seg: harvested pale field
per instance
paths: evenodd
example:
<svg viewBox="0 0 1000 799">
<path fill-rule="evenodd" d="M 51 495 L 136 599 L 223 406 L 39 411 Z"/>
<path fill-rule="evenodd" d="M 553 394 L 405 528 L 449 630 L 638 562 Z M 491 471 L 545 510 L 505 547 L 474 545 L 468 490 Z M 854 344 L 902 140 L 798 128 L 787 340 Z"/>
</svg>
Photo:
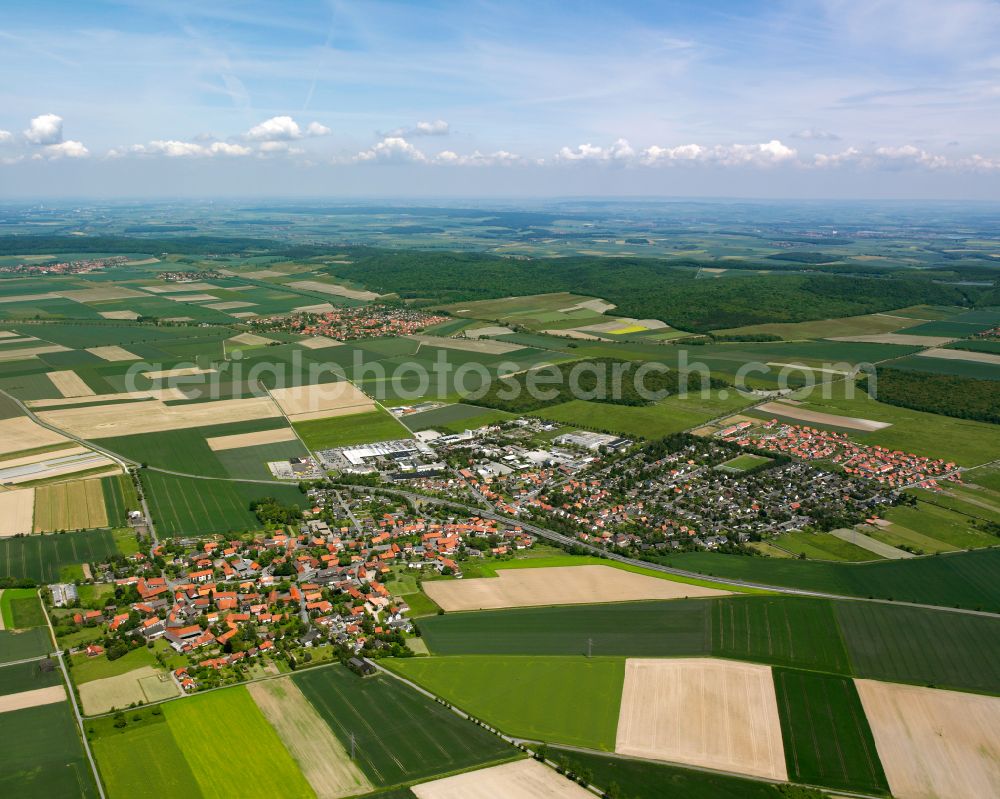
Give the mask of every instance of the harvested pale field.
<svg viewBox="0 0 1000 799">
<path fill-rule="evenodd" d="M 60 345 L 50 344 L 7 350 L 0 350 L 0 362 L 7 362 L 30 359 L 42 355 L 69 351 L 69 348 Z"/>
<path fill-rule="evenodd" d="M 913 686 L 856 679 L 856 684 L 892 794 L 900 799 L 975 799 L 1000 796 L 1000 698 Z"/>
<path fill-rule="evenodd" d="M 224 311 L 256 306 L 256 303 L 245 301 L 224 301 L 226 302 L 209 303 L 204 306 L 210 309 Z"/>
<path fill-rule="evenodd" d="M 0 713 L 10 712 L 65 701 L 67 697 L 64 685 L 57 685 L 48 687 L 0 696 Z"/>
<path fill-rule="evenodd" d="M 84 714 L 91 715 L 108 712 L 115 708 L 123 709 L 134 703 L 145 703 L 151 701 L 143 689 L 143 680 L 152 677 L 159 684 L 159 676 L 164 673 L 150 666 L 145 666 L 122 674 L 78 684 L 78 691 Z M 180 695 L 176 684 L 171 681 L 172 689 L 169 695 L 174 696 Z"/>
<path fill-rule="evenodd" d="M 39 425 L 27 417 L 15 417 L 0 420 L 0 455 L 55 445 L 68 441 L 66 437 Z"/>
<path fill-rule="evenodd" d="M 293 309 L 293 312 L 298 313 L 327 313 L 334 310 L 334 306 L 328 302 L 317 304 L 300 306 Z"/>
<path fill-rule="evenodd" d="M 941 337 L 906 334 L 887 333 L 881 334 L 835 337 L 828 339 L 834 341 L 881 344 L 894 344 L 906 346 L 919 346 L 934 347 L 943 345 L 955 341 L 954 337 Z"/>
<path fill-rule="evenodd" d="M 126 414 L 120 405 L 110 405 L 39 412 L 39 417 L 51 425 L 65 430 L 78 437 L 87 439 L 148 433 L 278 417 L 281 412 L 268 397 L 190 403 L 182 405 L 168 406 L 156 399 L 130 403 Z"/>
<path fill-rule="evenodd" d="M 407 337 L 424 345 L 447 349 L 453 349 L 491 355 L 500 355 L 524 349 L 523 345 L 491 340 L 452 338 L 428 335 L 411 335 Z"/>
<path fill-rule="evenodd" d="M 324 293 L 347 298 L 365 301 L 369 301 L 377 299 L 382 296 L 377 293 L 364 290 L 352 289 L 343 285 L 323 283 L 318 281 L 312 281 L 306 280 L 292 282 L 288 284 L 290 287 L 320 293 Z"/>
<path fill-rule="evenodd" d="M 254 312 L 233 312 L 229 314 L 229 315 L 235 318 L 240 319 L 250 318 L 258 316 L 258 314 Z"/>
<path fill-rule="evenodd" d="M 116 345 L 104 346 L 88 348 L 86 351 L 106 361 L 113 362 L 136 360 L 141 360 L 140 356 L 135 355 L 121 347 Z"/>
<path fill-rule="evenodd" d="M 29 400 L 24 404 L 33 409 L 42 409 L 54 407 L 64 408 L 62 407 L 84 404 L 120 402 L 126 400 L 143 400 L 153 399 L 163 401 L 183 401 L 189 398 L 178 388 L 169 386 L 169 388 L 153 389 L 139 391 L 96 395 L 84 397 L 36 400 Z"/>
<path fill-rule="evenodd" d="M 809 410 L 801 407 L 780 402 L 768 402 L 756 407 L 760 412 L 773 414 L 805 422 L 809 422 L 868 432 L 879 430 L 891 426 L 891 423 L 879 422 L 861 418 L 842 416 Z"/>
<path fill-rule="evenodd" d="M 590 792 L 548 767 L 532 759 L 523 759 L 514 762 L 444 778 L 413 786 L 411 790 L 418 799 L 538 799 L 583 799 L 594 796 Z"/>
<path fill-rule="evenodd" d="M 156 380 L 165 378 L 184 377 L 214 373 L 216 369 L 208 369 L 196 367 L 186 367 L 166 370 L 143 372 L 144 376 L 151 380 Z"/>
<path fill-rule="evenodd" d="M 498 577 L 424 582 L 423 591 L 446 611 L 460 611 L 503 608 L 648 600 L 722 596 L 729 592 L 653 577 L 603 565 L 582 565 L 498 570 Z"/>
<path fill-rule="evenodd" d="M 66 445 L 58 449 L 35 453 L 18 457 L 0 459 L 0 470 L 33 464 L 59 457 L 79 455 L 90 451 L 89 448 L 78 445 L 67 438 Z"/>
<path fill-rule="evenodd" d="M 144 292 L 125 287 L 111 286 L 106 287 L 58 292 L 59 296 L 81 303 L 97 302 L 144 297 Z"/>
<path fill-rule="evenodd" d="M 996 365 L 1000 365 L 1000 354 L 961 350 L 933 348 L 916 354 L 922 357 L 967 361 Z"/>
<path fill-rule="evenodd" d="M 295 432 L 290 428 L 279 428 L 279 429 L 207 438 L 206 442 L 212 451 L 221 451 L 296 440 Z"/>
<path fill-rule="evenodd" d="M 205 293 L 192 293 L 190 294 L 173 294 L 167 298 L 179 302 L 211 302 L 218 301 L 220 297 Z"/>
<path fill-rule="evenodd" d="M 793 370 L 822 373 L 822 374 L 843 375 L 845 376 L 854 374 L 854 371 L 847 371 L 835 369 L 809 366 L 801 363 L 775 362 L 767 362 L 766 366 L 778 367 L 783 370 Z"/>
<path fill-rule="evenodd" d="M 317 419 L 363 412 L 375 409 L 375 403 L 348 380 L 332 383 L 319 384 L 272 390 L 271 395 L 286 415 L 293 421 L 303 421 L 309 419 Z"/>
<path fill-rule="evenodd" d="M 0 331 L 0 339 L 20 338 L 18 333 L 7 331 Z"/>
<path fill-rule="evenodd" d="M 319 799 L 334 799 L 370 792 L 374 787 L 350 757 L 331 729 L 294 683 L 289 679 L 250 683 L 247 690 L 265 717 L 272 725 Z"/>
<path fill-rule="evenodd" d="M 140 316 L 140 314 L 134 311 L 126 310 L 121 310 L 119 311 L 112 311 L 100 312 L 100 315 L 104 318 L 110 320 L 125 320 L 132 321 L 137 320 Z"/>
<path fill-rule="evenodd" d="M 149 258 L 126 262 L 126 266 L 141 266 L 154 264 L 160 262 L 160 258 L 151 257 Z"/>
<path fill-rule="evenodd" d="M 558 310 L 562 313 L 567 313 L 579 310 L 590 310 L 599 314 L 603 314 L 613 309 L 617 306 L 602 299 L 593 299 L 584 301 Z"/>
<path fill-rule="evenodd" d="M 345 343 L 334 339 L 322 336 L 314 336 L 297 342 L 299 345 L 309 349 L 319 349 L 333 347 L 343 346 Z"/>
<path fill-rule="evenodd" d="M 775 690 L 770 668 L 762 665 L 707 658 L 653 659 L 627 659 L 615 752 L 623 754 L 696 766 L 770 779 L 788 780 Z"/>
<path fill-rule="evenodd" d="M 0 340 L 0 347 L 5 347 L 11 345 L 39 341 L 38 337 L 30 336 L 16 336 L 15 333 L 13 338 L 10 337 Z"/>
<path fill-rule="evenodd" d="M 249 346 L 261 346 L 273 343 L 273 340 L 251 333 L 242 333 L 228 339 L 226 343 L 234 343 Z"/>
<path fill-rule="evenodd" d="M 466 338 L 475 339 L 483 337 L 496 336 L 510 334 L 514 332 L 511 328 L 504 326 L 485 326 L 466 330 L 463 334 Z"/>
<path fill-rule="evenodd" d="M 51 293 L 39 293 L 41 294 L 27 295 L 0 296 L 0 303 L 7 303 L 26 302 L 41 301 L 61 298 L 59 294 Z"/>
<path fill-rule="evenodd" d="M 63 530 L 78 530 L 108 527 L 109 523 L 100 479 L 94 478 L 40 486 L 35 492 L 34 532 L 39 533 Z"/>
<path fill-rule="evenodd" d="M 102 454 L 90 450 L 86 450 L 78 454 L 68 456 L 62 452 L 46 453 L 44 458 L 33 463 L 12 467 L 0 463 L 0 483 L 9 484 L 19 484 L 52 479 L 101 468 L 108 468 L 117 472 L 118 468 L 114 461 Z"/>
<path fill-rule="evenodd" d="M 67 398 L 84 397 L 93 397 L 97 393 L 87 385 L 76 373 L 71 370 L 62 370 L 58 371 L 49 372 L 48 376 L 50 380 L 63 397 Z"/>
<path fill-rule="evenodd" d="M 28 534 L 32 532 L 35 490 L 31 488 L 0 492 L 0 538 L 23 534 Z"/>
<path fill-rule="evenodd" d="M 262 269 L 253 271 L 237 273 L 229 273 L 235 276 L 253 279 L 261 279 L 271 277 L 287 277 L 286 273 L 269 269 Z"/>
<path fill-rule="evenodd" d="M 880 557 L 888 559 L 904 559 L 916 557 L 913 553 L 902 550 L 873 538 L 861 532 L 850 529 L 838 529 L 830 532 L 834 537 L 867 550 Z"/>
</svg>

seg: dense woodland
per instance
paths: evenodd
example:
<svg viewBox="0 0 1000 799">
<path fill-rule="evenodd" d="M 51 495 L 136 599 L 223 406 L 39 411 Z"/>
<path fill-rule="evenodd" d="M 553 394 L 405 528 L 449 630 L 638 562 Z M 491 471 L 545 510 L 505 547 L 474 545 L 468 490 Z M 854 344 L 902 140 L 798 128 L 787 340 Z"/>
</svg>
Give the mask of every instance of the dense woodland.
<svg viewBox="0 0 1000 799">
<path fill-rule="evenodd" d="M 1000 381 L 978 379 L 948 375 L 886 368 L 878 370 L 877 399 L 882 402 L 921 411 L 936 413 L 958 418 L 977 420 L 1000 424 Z M 867 377 L 861 383 L 867 388 Z"/>
</svg>

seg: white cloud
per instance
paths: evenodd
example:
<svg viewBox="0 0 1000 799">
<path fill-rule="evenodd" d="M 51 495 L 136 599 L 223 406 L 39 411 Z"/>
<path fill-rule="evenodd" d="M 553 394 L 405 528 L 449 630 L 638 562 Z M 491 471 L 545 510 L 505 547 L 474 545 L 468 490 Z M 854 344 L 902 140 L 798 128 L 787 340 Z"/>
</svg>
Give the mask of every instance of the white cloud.
<svg viewBox="0 0 1000 799">
<path fill-rule="evenodd" d="M 218 156 L 238 157 L 252 154 L 252 149 L 243 145 L 224 142 L 216 142 L 205 145 L 194 142 L 175 140 L 154 140 L 145 145 L 139 144 L 110 150 L 106 155 L 110 158 L 114 158 L 132 154 L 137 155 L 160 155 L 170 158 L 194 158 Z"/>
<path fill-rule="evenodd" d="M 13 138 L 11 132 L 4 130 L 0 130 L 0 143 L 8 142 Z"/>
<path fill-rule="evenodd" d="M 287 141 L 302 138 L 302 132 L 297 122 L 291 116 L 275 116 L 251 128 L 246 135 L 248 139 L 256 141 Z"/>
<path fill-rule="evenodd" d="M 575 148 L 562 147 L 556 155 L 556 161 L 610 161 L 627 162 L 634 158 L 636 152 L 625 138 L 619 138 L 611 146 L 606 148 L 589 144 L 582 144 Z"/>
<path fill-rule="evenodd" d="M 32 119 L 28 127 L 24 132 L 25 139 L 32 144 L 49 146 L 61 143 L 63 135 L 63 120 L 60 116 L 53 114 L 43 114 Z"/>
<path fill-rule="evenodd" d="M 822 141 L 837 141 L 842 138 L 835 133 L 816 128 L 807 128 L 791 134 L 791 138 L 803 140 Z"/>
<path fill-rule="evenodd" d="M 209 150 L 212 155 L 235 156 L 244 156 L 248 155 L 253 151 L 248 147 L 234 143 L 220 142 L 215 142 L 209 146 Z"/>
<path fill-rule="evenodd" d="M 384 138 L 370 149 L 359 152 L 353 160 L 360 162 L 417 163 L 427 162 L 427 158 L 419 149 L 401 137 L 388 136 Z"/>
<path fill-rule="evenodd" d="M 699 144 L 688 144 L 672 147 L 662 147 L 654 144 L 642 151 L 639 161 L 645 165 L 655 165 L 673 162 L 689 162 L 701 160 L 707 149 Z"/>
<path fill-rule="evenodd" d="M 422 136 L 443 136 L 450 133 L 450 126 L 448 122 L 442 119 L 438 119 L 433 121 L 419 121 L 414 126 L 406 128 L 402 127 L 390 131 L 385 137 L 389 137 L 408 138 Z"/>
<path fill-rule="evenodd" d="M 652 166 L 699 162 L 714 163 L 728 166 L 741 165 L 757 165 L 761 166 L 794 161 L 798 152 L 776 139 L 760 144 L 743 144 L 721 145 L 710 147 L 694 143 L 670 147 L 652 145 L 637 153 L 626 139 L 621 138 L 608 147 L 583 144 L 575 148 L 562 147 L 556 155 L 556 160 L 564 162 L 611 162 Z"/>
<path fill-rule="evenodd" d="M 440 152 L 434 159 L 435 163 L 446 165 L 465 166 L 485 166 L 518 164 L 524 161 L 521 156 L 502 150 L 487 154 L 482 153 L 478 150 L 468 155 L 461 155 L 449 150 Z"/>
<path fill-rule="evenodd" d="M 47 145 L 44 149 L 45 157 L 53 160 L 65 157 L 68 158 L 84 158 L 89 156 L 89 151 L 81 142 L 72 140 L 68 140 L 55 144 Z"/>
<path fill-rule="evenodd" d="M 330 135 L 332 131 L 330 128 L 318 122 L 314 121 L 309 123 L 306 129 L 306 135 L 310 137 L 320 137 Z"/>
<path fill-rule="evenodd" d="M 16 155 L 18 156 L 6 157 L 0 158 L 0 165 L 13 165 L 19 163 L 24 160 L 24 155 Z"/>
</svg>

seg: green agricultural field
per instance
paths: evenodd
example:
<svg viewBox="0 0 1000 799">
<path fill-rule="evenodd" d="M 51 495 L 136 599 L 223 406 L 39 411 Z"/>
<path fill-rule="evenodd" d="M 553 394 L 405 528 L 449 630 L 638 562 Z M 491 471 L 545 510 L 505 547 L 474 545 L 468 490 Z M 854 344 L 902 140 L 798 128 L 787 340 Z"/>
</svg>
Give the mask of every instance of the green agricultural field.
<svg viewBox="0 0 1000 799">
<path fill-rule="evenodd" d="M 986 547 L 994 547 L 1000 545 L 1000 539 L 973 526 L 977 522 L 976 518 L 941 505 L 960 507 L 964 504 L 945 496 L 927 495 L 927 501 L 918 501 L 917 506 L 901 506 L 893 508 L 887 515 L 890 520 L 918 533 L 946 544 L 956 549 L 966 549 Z M 983 514 L 989 513 L 984 508 L 978 508 Z M 968 510 L 978 510 L 974 507 Z"/>
<path fill-rule="evenodd" d="M 208 693 L 164 705 L 163 710 L 172 735 L 203 793 L 207 797 L 314 797 L 314 793 L 281 740 L 243 687 Z M 230 742 L 226 730 L 239 730 L 238 745 Z"/>
<path fill-rule="evenodd" d="M 372 442 L 405 438 L 411 437 L 410 431 L 386 411 L 380 409 L 375 411 L 363 413 L 295 423 L 294 428 L 311 451 L 315 451 Z"/>
<path fill-rule="evenodd" d="M 83 652 L 70 655 L 68 664 L 71 668 L 71 673 L 74 683 L 79 685 L 91 681 L 120 675 L 144 666 L 159 667 L 152 651 L 143 646 L 138 646 L 123 656 L 114 660 L 110 660 L 105 656 L 89 657 Z"/>
<path fill-rule="evenodd" d="M 712 600 L 671 600 L 660 602 L 635 602 L 605 605 L 584 605 L 452 613 L 420 620 L 419 626 L 426 643 L 433 653 L 441 655 L 467 654 L 586 655 L 590 639 L 594 656 L 662 657 L 684 655 L 710 655 L 712 650 L 711 619 Z"/>
<path fill-rule="evenodd" d="M 992 491 L 978 486 L 970 487 L 963 485 L 946 485 L 941 491 L 933 492 L 917 489 L 913 491 L 914 495 L 925 504 L 948 509 L 964 516 L 974 522 L 992 522 L 1000 525 L 1000 492 Z M 1000 544 L 996 536 L 989 536 L 996 544 Z"/>
<path fill-rule="evenodd" d="M 0 630 L 0 664 L 8 663 L 44 655 L 53 651 L 53 645 L 49 631 L 47 627 L 36 627 L 20 631 Z"/>
<path fill-rule="evenodd" d="M 995 576 L 1000 568 L 1000 548 L 867 564 L 828 563 L 711 553 L 681 553 L 656 559 L 664 564 L 710 576 L 743 579 L 766 585 L 808 589 L 850 596 L 867 597 L 1000 612 L 1000 583 Z"/>
<path fill-rule="evenodd" d="M 717 335 L 776 335 L 786 340 L 796 340 L 868 335 L 894 332 L 904 327 L 912 326 L 912 319 L 902 318 L 899 311 L 895 311 L 890 314 L 874 314 L 796 323 L 771 323 L 714 331 Z M 919 313 L 922 309 L 918 306 L 912 309 L 903 309 Z"/>
<path fill-rule="evenodd" d="M 262 528 L 249 506 L 252 500 L 273 497 L 286 504 L 303 506 L 305 498 L 296 486 L 275 484 L 271 485 L 182 477 L 144 469 L 141 474 L 154 525 L 160 535 L 201 535 L 216 532 L 243 532 Z"/>
<path fill-rule="evenodd" d="M 126 475 L 118 475 L 109 477 L 101 478 L 102 487 L 109 526 L 114 527 L 123 527 L 127 525 L 127 511 L 139 509 L 139 503 L 136 491 L 131 478 Z"/>
<path fill-rule="evenodd" d="M 358 764 L 375 785 L 388 786 L 423 780 L 484 764 L 513 758 L 518 752 L 498 738 L 395 679 L 384 675 L 361 678 L 341 666 L 300 672 L 292 678 L 348 750 L 354 734 Z"/>
<path fill-rule="evenodd" d="M 140 725 L 131 721 L 121 730 L 106 725 L 102 726 L 100 735 L 91 741 L 91 747 L 97 762 L 105 788 L 110 799 L 127 799 L 150 792 L 165 796 L 188 797 L 205 797 L 188 763 L 176 742 L 164 715 L 146 717 Z"/>
<path fill-rule="evenodd" d="M 460 656 L 419 658 L 386 661 L 388 667 L 465 711 L 512 736 L 608 751 L 614 751 L 625 665 L 625 658 L 585 658 L 521 656 Z"/>
<path fill-rule="evenodd" d="M 784 743 L 788 776 L 792 781 L 838 789 L 888 795 L 889 790 L 865 713 L 853 682 L 850 678 L 806 672 L 775 667 L 773 675 Z"/>
<path fill-rule="evenodd" d="M 56 797 L 94 797 L 98 795 L 92 771 L 87 761 L 77 727 L 68 702 L 60 702 L 0 714 L 0 739 L 4 742 L 0 750 L 0 795 L 20 799 L 52 799 Z"/>
<path fill-rule="evenodd" d="M 711 772 L 683 768 L 663 763 L 618 756 L 603 756 L 598 754 L 550 747 L 548 753 L 550 759 L 575 773 L 590 776 L 591 782 L 606 792 L 614 786 L 618 789 L 617 796 L 633 799 L 823 799 L 824 794 L 806 789 L 800 789 Z"/>
<path fill-rule="evenodd" d="M 888 681 L 914 683 L 952 689 L 1000 694 L 1000 618 L 865 602 L 834 602 L 838 625 L 857 676 Z"/>
<path fill-rule="evenodd" d="M 0 578 L 6 577 L 30 579 L 40 582 L 54 582 L 58 580 L 61 570 L 64 566 L 89 562 L 101 562 L 116 551 L 112 534 L 106 530 L 92 530 L 60 534 L 38 535 L 0 539 Z"/>
<path fill-rule="evenodd" d="M 417 431 L 432 429 L 450 430 L 458 428 L 462 430 L 467 428 L 474 429 L 494 421 L 499 422 L 517 417 L 503 411 L 493 411 L 484 414 L 484 407 L 455 403 L 404 417 L 402 421 L 410 430 Z M 479 421 L 484 418 L 488 421 Z"/>
<path fill-rule="evenodd" d="M 0 668 L 0 696 L 34 690 L 63 684 L 62 673 L 58 667 L 46 671 L 41 668 L 41 660 L 21 663 L 16 663 Z"/>
<path fill-rule="evenodd" d="M 829 601 L 818 599 L 791 597 L 741 597 L 712 602 L 712 651 L 714 655 L 773 664 L 817 669 L 842 673 L 850 673 L 848 655 L 837 629 L 836 617 Z"/>
<path fill-rule="evenodd" d="M 0 596 L 0 610 L 6 629 L 22 629 L 47 626 L 46 617 L 36 590 L 32 589 L 5 589 Z"/>
<path fill-rule="evenodd" d="M 880 556 L 853 544 L 826 533 L 789 532 L 781 535 L 773 540 L 772 545 L 797 555 L 803 555 L 807 558 L 817 560 L 859 562 L 881 560 Z"/>
</svg>

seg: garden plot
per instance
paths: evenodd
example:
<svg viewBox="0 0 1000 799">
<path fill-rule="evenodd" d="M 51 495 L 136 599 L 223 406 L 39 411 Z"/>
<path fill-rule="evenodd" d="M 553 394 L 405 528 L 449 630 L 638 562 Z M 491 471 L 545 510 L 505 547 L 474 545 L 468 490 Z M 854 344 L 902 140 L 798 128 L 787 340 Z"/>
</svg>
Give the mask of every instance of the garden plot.
<svg viewBox="0 0 1000 799">
<path fill-rule="evenodd" d="M 812 423 L 827 425 L 866 432 L 870 432 L 890 427 L 891 423 L 881 422 L 860 418 L 843 416 L 815 411 L 782 402 L 768 402 L 756 407 L 756 410 L 765 413 Z"/>
<path fill-rule="evenodd" d="M 406 337 L 423 345 L 446 349 L 452 349 L 490 355 L 501 355 L 524 349 L 523 345 L 485 339 L 460 339 L 428 335 L 411 335 Z"/>
<path fill-rule="evenodd" d="M 97 393 L 87 385 L 76 373 L 71 370 L 56 371 L 49 372 L 48 377 L 55 387 L 64 398 L 86 397 L 92 397 Z"/>
<path fill-rule="evenodd" d="M 413 786 L 410 791 L 419 799 L 493 799 L 498 796 L 507 799 L 584 799 L 592 796 L 591 792 L 531 758 L 449 777 Z"/>
<path fill-rule="evenodd" d="M 117 362 L 137 360 L 141 360 L 140 356 L 134 354 L 119 346 L 113 345 L 87 348 L 86 351 L 106 361 L 113 362 Z"/>
<path fill-rule="evenodd" d="M 788 779 L 774 684 L 770 668 L 754 664 L 699 658 L 674 660 L 653 660 L 631 659 L 627 661 L 615 752 L 623 754 L 678 763 L 783 781 Z"/>
<path fill-rule="evenodd" d="M 974 798 L 1000 795 L 1000 698 L 861 679 L 855 681 L 893 795 L 902 799 L 936 799 L 940 797 Z"/>
<path fill-rule="evenodd" d="M 326 383 L 271 390 L 271 396 L 288 418 L 294 422 L 306 421 L 373 411 L 376 403 L 349 381 L 340 381 L 332 383 Z"/>
<path fill-rule="evenodd" d="M 33 528 L 34 496 L 36 490 L 32 488 L 0 492 L 0 538 L 31 533 Z"/>
<path fill-rule="evenodd" d="M 67 697 L 64 688 L 61 684 L 53 686 L 0 696 L 0 713 L 10 712 L 65 701 Z"/>
<path fill-rule="evenodd" d="M 966 361 L 996 365 L 1000 365 L 1000 355 L 992 353 L 952 349 L 932 348 L 916 354 L 920 357 Z"/>
<path fill-rule="evenodd" d="M 297 440 L 295 433 L 291 428 L 277 428 L 277 429 L 207 438 L 206 442 L 212 451 L 222 451 Z"/>
<path fill-rule="evenodd" d="M 352 289 L 342 285 L 336 284 L 332 284 L 306 280 L 307 281 L 297 281 L 287 284 L 289 287 L 309 291 L 328 294 L 363 301 L 370 301 L 378 299 L 381 295 L 371 291 Z"/>
<path fill-rule="evenodd" d="M 149 400 L 128 404 L 128 414 L 118 405 L 109 405 L 46 411 L 38 414 L 44 421 L 81 438 L 91 439 L 175 430 L 277 417 L 281 414 L 274 402 L 265 397 L 202 402 L 168 406 L 158 400 Z"/>
<path fill-rule="evenodd" d="M 65 437 L 40 425 L 26 417 L 15 417 L 0 420 L 0 455 L 53 446 L 70 441 Z"/>
<path fill-rule="evenodd" d="M 641 600 L 723 596 L 729 592 L 653 577 L 602 565 L 583 565 L 499 570 L 498 577 L 442 581 L 426 581 L 422 590 L 445 611 L 459 611 L 570 604 L 620 602 Z"/>
</svg>

